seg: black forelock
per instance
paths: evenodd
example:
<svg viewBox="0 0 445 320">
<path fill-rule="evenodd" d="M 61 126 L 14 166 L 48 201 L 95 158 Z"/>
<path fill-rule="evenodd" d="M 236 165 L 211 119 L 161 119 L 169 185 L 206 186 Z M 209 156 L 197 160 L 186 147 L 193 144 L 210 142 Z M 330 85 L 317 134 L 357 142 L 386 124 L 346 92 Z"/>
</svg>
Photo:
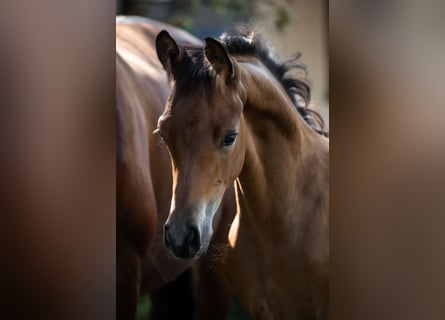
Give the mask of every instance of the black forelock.
<svg viewBox="0 0 445 320">
<path fill-rule="evenodd" d="M 203 47 L 187 46 L 183 47 L 184 51 L 179 69 L 178 76 L 175 81 L 177 87 L 187 91 L 193 92 L 204 89 L 205 86 L 209 86 L 212 84 L 214 77 L 206 61 Z"/>
</svg>

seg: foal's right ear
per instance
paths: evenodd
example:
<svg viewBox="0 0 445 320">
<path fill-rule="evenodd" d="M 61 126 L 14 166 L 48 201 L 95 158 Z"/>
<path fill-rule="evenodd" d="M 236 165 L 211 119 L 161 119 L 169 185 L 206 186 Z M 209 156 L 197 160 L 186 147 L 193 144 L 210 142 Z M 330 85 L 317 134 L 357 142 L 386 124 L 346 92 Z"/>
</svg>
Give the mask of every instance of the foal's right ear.
<svg viewBox="0 0 445 320">
<path fill-rule="evenodd" d="M 216 73 L 221 75 L 225 78 L 233 79 L 235 73 L 233 64 L 226 50 L 222 44 L 218 41 L 212 38 L 208 37 L 205 40 L 205 55 L 207 59 Z"/>
<path fill-rule="evenodd" d="M 177 66 L 181 59 L 181 54 L 180 49 L 175 41 L 166 30 L 162 30 L 156 37 L 156 50 L 158 58 L 166 71 L 168 75 L 169 79 L 175 78 Z"/>
</svg>

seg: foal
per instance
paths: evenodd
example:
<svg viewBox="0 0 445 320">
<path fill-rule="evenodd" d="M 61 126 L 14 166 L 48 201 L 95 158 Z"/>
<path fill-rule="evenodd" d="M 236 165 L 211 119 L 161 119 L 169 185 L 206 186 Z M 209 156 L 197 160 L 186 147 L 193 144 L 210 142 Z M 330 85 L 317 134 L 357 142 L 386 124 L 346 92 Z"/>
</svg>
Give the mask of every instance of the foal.
<svg viewBox="0 0 445 320">
<path fill-rule="evenodd" d="M 164 228 L 164 241 L 167 248 L 175 257 L 192 258 L 201 256 L 207 249 L 212 233 L 212 219 L 226 189 L 234 183 L 237 197 L 237 214 L 229 234 L 231 247 L 226 255 L 224 270 L 226 278 L 241 303 L 255 319 L 318 319 L 327 317 L 328 300 L 329 220 L 329 141 L 319 129 L 307 108 L 298 104 L 297 96 L 309 103 L 310 89 L 304 80 L 288 75 L 296 65 L 291 62 L 281 63 L 274 56 L 270 48 L 260 35 L 249 30 L 244 30 L 231 34 L 225 34 L 218 40 L 205 38 L 205 47 L 180 47 L 166 31 L 161 31 L 156 40 L 158 57 L 174 85 L 164 111 L 158 122 L 158 132 L 168 148 L 173 166 L 173 190 L 170 214 Z"/>
</svg>

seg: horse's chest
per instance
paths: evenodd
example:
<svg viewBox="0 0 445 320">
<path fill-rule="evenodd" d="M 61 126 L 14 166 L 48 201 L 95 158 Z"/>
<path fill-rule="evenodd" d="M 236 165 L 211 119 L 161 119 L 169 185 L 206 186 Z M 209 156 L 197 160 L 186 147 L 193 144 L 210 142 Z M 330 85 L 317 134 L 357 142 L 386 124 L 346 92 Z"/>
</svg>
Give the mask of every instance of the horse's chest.
<svg viewBox="0 0 445 320">
<path fill-rule="evenodd" d="M 314 275 L 303 258 L 298 259 L 299 255 L 284 246 L 272 248 L 268 243 L 262 243 L 265 240 L 250 236 L 245 238 L 240 237 L 238 244 L 240 251 L 238 256 L 242 257 L 238 263 L 243 264 L 241 269 L 249 271 L 242 276 L 242 280 L 245 286 L 241 289 L 250 313 L 257 320 L 269 320 L 281 319 L 285 320 L 302 319 L 317 319 L 318 306 L 321 302 L 317 294 L 318 288 L 313 286 Z"/>
<path fill-rule="evenodd" d="M 269 252 L 262 251 L 266 248 L 260 248 L 259 246 L 251 247 L 249 243 L 244 243 L 245 252 L 243 255 L 244 264 L 242 269 L 249 271 L 243 278 L 244 286 L 242 289 L 244 298 L 246 299 L 245 303 L 248 307 L 250 313 L 257 320 L 293 319 L 286 316 L 294 303 L 288 301 L 288 297 L 292 296 L 291 290 L 292 276 L 283 265 L 276 262 L 277 260 L 272 258 Z M 250 259 L 245 259 L 248 255 Z"/>
<path fill-rule="evenodd" d="M 265 283 L 262 291 L 259 295 L 253 302 L 253 311 L 254 319 L 263 320 L 272 320 L 278 319 L 283 320 L 288 319 L 285 315 L 285 310 L 286 306 L 282 304 L 285 301 L 278 301 L 274 298 L 278 296 L 270 291 L 275 286 L 270 286 Z"/>
</svg>

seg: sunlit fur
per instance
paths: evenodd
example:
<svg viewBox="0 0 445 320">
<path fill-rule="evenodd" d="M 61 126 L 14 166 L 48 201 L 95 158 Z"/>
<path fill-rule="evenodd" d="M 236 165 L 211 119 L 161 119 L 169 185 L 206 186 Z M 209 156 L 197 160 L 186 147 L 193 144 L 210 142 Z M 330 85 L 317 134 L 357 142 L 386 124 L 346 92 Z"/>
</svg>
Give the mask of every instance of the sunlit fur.
<svg viewBox="0 0 445 320">
<path fill-rule="evenodd" d="M 225 34 L 220 39 L 223 49 L 217 46 L 206 47 L 213 58 L 209 60 L 202 47 L 182 47 L 175 66 L 174 87 L 159 125 L 160 132 L 169 148 L 174 170 L 174 204 L 168 220 L 179 230 L 185 221 L 196 223 L 201 229 L 201 237 L 208 238 L 211 228 L 202 225 L 202 221 L 211 222 L 211 216 L 201 217 L 202 212 L 192 209 L 222 198 L 223 190 L 235 182 L 237 197 L 237 222 L 229 234 L 232 247 L 228 249 L 225 258 L 225 274 L 237 297 L 255 319 L 323 319 L 327 317 L 328 303 L 329 247 L 329 143 L 320 117 L 309 117 L 307 106 L 310 100 L 310 88 L 305 78 L 291 72 L 303 68 L 294 62 L 280 62 L 267 43 L 260 35 L 246 27 L 233 33 Z M 237 128 L 239 134 L 234 146 L 229 152 L 222 151 L 219 145 L 225 131 Z M 159 41 L 172 42 L 166 35 L 160 35 Z M 221 68 L 221 61 L 228 61 L 226 69 Z M 299 106 L 297 96 L 306 102 Z M 180 230 L 174 236 L 182 237 Z"/>
</svg>

